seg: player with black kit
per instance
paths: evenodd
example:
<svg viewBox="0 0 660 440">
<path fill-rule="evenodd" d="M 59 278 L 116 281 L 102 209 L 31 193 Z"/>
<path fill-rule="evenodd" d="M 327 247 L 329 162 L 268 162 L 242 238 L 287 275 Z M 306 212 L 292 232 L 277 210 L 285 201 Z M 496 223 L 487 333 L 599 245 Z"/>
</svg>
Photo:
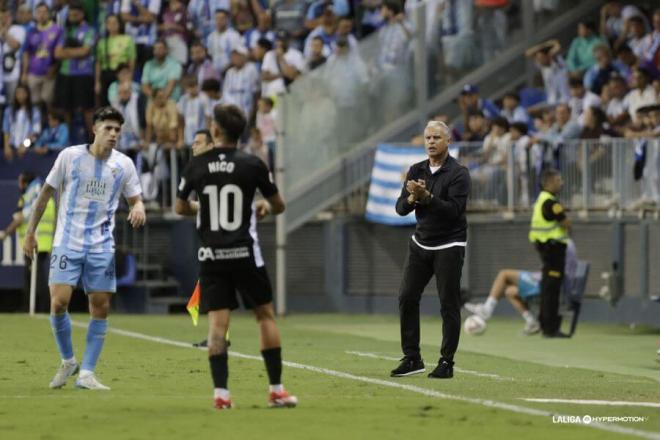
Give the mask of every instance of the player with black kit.
<svg viewBox="0 0 660 440">
<path fill-rule="evenodd" d="M 200 310 L 209 314 L 208 350 L 211 373 L 214 385 L 214 404 L 219 410 L 233 407 L 228 388 L 228 358 L 225 338 L 229 325 L 230 312 L 238 307 L 237 291 L 240 295 L 244 307 L 253 310 L 260 328 L 261 351 L 270 382 L 268 406 L 273 407 L 295 407 L 298 399 L 286 392 L 281 382 L 282 363 L 280 338 L 272 302 L 272 289 L 259 246 L 255 222 L 269 214 L 277 215 L 284 211 L 285 205 L 265 165 L 259 158 L 237 150 L 236 145 L 246 126 L 246 118 L 240 109 L 233 105 L 216 105 L 211 130 L 216 147 L 192 159 L 184 171 L 176 201 L 176 212 L 182 215 L 197 216 L 197 227 L 201 245 L 199 249 L 201 298 Z M 253 201 L 257 188 L 266 200 Z M 193 190 L 198 196 L 199 202 L 187 200 Z"/>
</svg>

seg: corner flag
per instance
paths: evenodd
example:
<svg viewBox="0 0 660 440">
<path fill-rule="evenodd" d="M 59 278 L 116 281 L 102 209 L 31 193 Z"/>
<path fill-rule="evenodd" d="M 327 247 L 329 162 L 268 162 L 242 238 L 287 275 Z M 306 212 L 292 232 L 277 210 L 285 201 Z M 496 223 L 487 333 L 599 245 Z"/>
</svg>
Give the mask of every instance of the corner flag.
<svg viewBox="0 0 660 440">
<path fill-rule="evenodd" d="M 187 310 L 191 316 L 194 326 L 198 325 L 199 312 L 200 296 L 201 291 L 199 281 L 197 281 L 193 292 L 190 298 L 186 307 Z"/>
</svg>

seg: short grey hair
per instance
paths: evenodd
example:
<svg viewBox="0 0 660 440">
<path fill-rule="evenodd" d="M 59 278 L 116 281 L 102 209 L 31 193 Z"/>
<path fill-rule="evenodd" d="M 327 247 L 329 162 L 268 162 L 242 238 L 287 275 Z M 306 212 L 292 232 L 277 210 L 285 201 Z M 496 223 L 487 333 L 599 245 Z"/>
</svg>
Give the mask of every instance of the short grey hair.
<svg viewBox="0 0 660 440">
<path fill-rule="evenodd" d="M 451 137 L 451 131 L 448 126 L 444 122 L 435 120 L 432 120 L 428 121 L 426 126 L 425 129 L 430 127 L 443 129 L 448 137 Z"/>
</svg>

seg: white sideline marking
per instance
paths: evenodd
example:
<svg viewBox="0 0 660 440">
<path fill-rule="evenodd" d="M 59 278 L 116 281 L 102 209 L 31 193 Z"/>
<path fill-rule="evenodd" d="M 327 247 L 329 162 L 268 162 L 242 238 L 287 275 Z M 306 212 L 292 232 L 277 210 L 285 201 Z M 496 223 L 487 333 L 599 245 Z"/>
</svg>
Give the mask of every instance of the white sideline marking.
<svg viewBox="0 0 660 440">
<path fill-rule="evenodd" d="M 334 377 L 347 379 L 409 391 L 435 398 L 458 401 L 509 411 L 516 413 L 538 416 L 549 418 L 553 416 L 568 416 L 547 411 L 496 401 L 448 394 L 429 389 L 403 383 L 367 377 L 288 361 L 282 361 L 285 366 L 319 373 Z M 580 425 L 611 432 L 631 435 L 650 440 L 660 440 L 660 434 L 651 432 L 628 428 L 619 425 L 602 423 L 594 421 L 587 425 Z M 160 337 L 156 337 L 140 333 L 109 327 L 108 332 L 134 338 L 184 348 L 207 350 L 203 347 L 193 347 L 191 343 L 182 342 Z M 240 358 L 262 361 L 260 356 L 249 355 L 229 350 L 229 355 Z M 71 320 L 74 326 L 86 328 L 87 324 Z"/>
<path fill-rule="evenodd" d="M 514 381 L 515 379 L 510 377 L 506 377 L 495 374 L 490 373 L 486 373 L 454 367 L 455 370 L 462 373 L 469 374 L 481 377 L 486 377 L 491 378 L 497 380 L 501 380 Z M 350 351 L 345 351 L 345 353 L 354 355 L 362 357 L 366 357 L 385 360 L 395 361 L 399 361 L 402 359 L 398 358 L 389 356 L 384 356 L 373 353 L 368 352 Z M 427 364 L 430 366 L 435 364 Z"/>
<path fill-rule="evenodd" d="M 595 400 L 572 399 L 536 398 L 520 398 L 523 400 L 531 402 L 546 403 L 564 403 L 571 404 L 592 405 L 615 406 L 628 406 L 641 407 L 660 408 L 660 403 L 652 402 L 643 402 L 621 401 Z"/>
</svg>

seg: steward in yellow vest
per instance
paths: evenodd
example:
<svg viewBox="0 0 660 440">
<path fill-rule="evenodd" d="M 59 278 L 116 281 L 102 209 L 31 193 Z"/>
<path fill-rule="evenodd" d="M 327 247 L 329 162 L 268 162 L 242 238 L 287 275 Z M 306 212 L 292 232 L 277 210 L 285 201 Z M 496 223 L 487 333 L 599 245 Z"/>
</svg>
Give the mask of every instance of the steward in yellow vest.
<svg viewBox="0 0 660 440">
<path fill-rule="evenodd" d="M 560 332 L 561 318 L 559 314 L 559 300 L 564 272 L 568 234 L 570 223 L 562 206 L 555 196 L 560 192 L 563 185 L 563 181 L 558 169 L 547 169 L 542 174 L 541 179 L 542 189 L 534 205 L 529 234 L 529 239 L 535 246 L 543 262 L 541 285 L 541 300 L 539 320 L 544 337 L 568 337 Z"/>
<path fill-rule="evenodd" d="M 49 259 L 53 244 L 56 218 L 56 206 L 52 197 L 48 202 L 43 217 L 36 234 L 38 245 L 36 291 L 36 312 L 50 312 L 50 298 L 48 286 L 48 275 Z M 21 194 L 12 221 L 5 230 L 0 231 L 0 242 L 17 231 L 21 248 L 24 239 L 32 209 L 41 189 L 42 181 L 30 172 L 23 172 L 19 177 L 18 184 Z M 22 309 L 27 310 L 29 302 L 30 279 L 31 266 L 30 262 L 26 260 L 24 276 Z"/>
</svg>

